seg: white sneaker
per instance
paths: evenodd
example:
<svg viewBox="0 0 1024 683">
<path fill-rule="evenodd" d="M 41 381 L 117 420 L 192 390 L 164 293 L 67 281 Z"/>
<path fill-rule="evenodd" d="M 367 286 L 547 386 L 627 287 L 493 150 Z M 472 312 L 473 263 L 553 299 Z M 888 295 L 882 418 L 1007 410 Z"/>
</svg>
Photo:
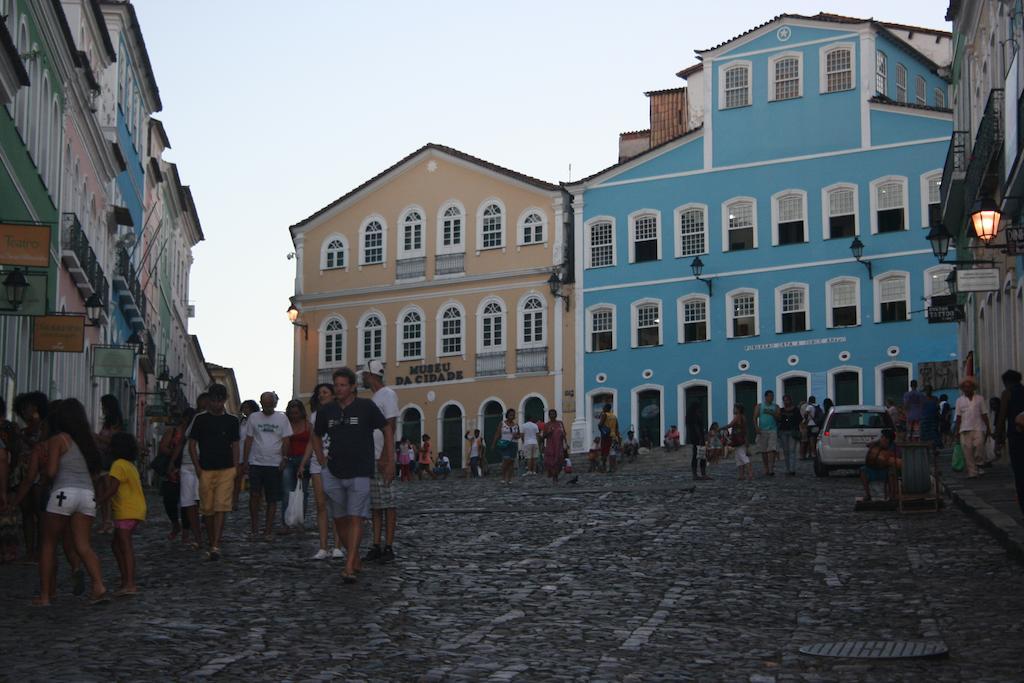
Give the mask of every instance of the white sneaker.
<svg viewBox="0 0 1024 683">
<path fill-rule="evenodd" d="M 319 560 L 325 560 L 328 556 L 328 552 L 323 549 L 319 549 L 315 555 L 310 559 Z"/>
<path fill-rule="evenodd" d="M 338 548 L 334 548 L 331 552 L 331 558 L 344 558 L 345 554 Z"/>
</svg>

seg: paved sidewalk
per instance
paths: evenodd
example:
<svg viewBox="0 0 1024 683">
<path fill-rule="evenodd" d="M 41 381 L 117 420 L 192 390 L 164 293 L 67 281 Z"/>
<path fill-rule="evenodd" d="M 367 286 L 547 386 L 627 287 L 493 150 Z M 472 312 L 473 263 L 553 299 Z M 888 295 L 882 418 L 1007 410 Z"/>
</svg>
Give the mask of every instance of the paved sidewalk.
<svg viewBox="0 0 1024 683">
<path fill-rule="evenodd" d="M 1006 455 L 998 460 L 980 476 L 969 480 L 965 472 L 952 472 L 951 467 L 951 451 L 945 451 L 940 457 L 944 490 L 958 506 L 970 515 L 993 535 L 1007 550 L 1009 554 L 1019 560 L 1024 562 L 1024 517 L 1017 502 L 1012 468 Z"/>
</svg>

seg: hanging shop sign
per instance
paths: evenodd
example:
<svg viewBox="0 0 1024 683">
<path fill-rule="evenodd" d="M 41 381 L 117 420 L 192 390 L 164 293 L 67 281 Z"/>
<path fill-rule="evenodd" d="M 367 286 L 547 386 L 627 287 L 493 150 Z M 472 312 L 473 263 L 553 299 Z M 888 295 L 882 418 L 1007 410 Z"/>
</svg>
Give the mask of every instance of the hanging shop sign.
<svg viewBox="0 0 1024 683">
<path fill-rule="evenodd" d="M 49 266 L 50 244 L 50 226 L 7 224 L 0 223 L 0 265 L 41 268 L 45 268 Z"/>
<path fill-rule="evenodd" d="M 1024 255 L 1024 225 L 1015 225 L 1004 230 L 1006 245 L 1006 252 L 1010 255 Z"/>
<path fill-rule="evenodd" d="M 105 345 L 92 347 L 93 360 L 92 365 L 92 374 L 94 378 L 100 377 L 113 378 L 130 378 L 134 376 L 135 354 L 131 347 Z"/>
<path fill-rule="evenodd" d="M 32 351 L 37 352 L 51 352 L 80 353 L 84 351 L 85 315 L 46 315 L 33 317 L 32 344 Z"/>
<path fill-rule="evenodd" d="M 970 292 L 997 291 L 1000 287 L 1000 279 L 999 270 L 995 268 L 978 268 L 980 269 L 956 270 L 956 283 L 957 291 L 962 292 Z"/>
<path fill-rule="evenodd" d="M 964 307 L 958 304 L 955 296 L 951 295 L 933 296 L 931 299 L 931 304 L 927 309 L 927 320 L 929 324 L 960 322 L 965 319 L 965 314 Z"/>
</svg>

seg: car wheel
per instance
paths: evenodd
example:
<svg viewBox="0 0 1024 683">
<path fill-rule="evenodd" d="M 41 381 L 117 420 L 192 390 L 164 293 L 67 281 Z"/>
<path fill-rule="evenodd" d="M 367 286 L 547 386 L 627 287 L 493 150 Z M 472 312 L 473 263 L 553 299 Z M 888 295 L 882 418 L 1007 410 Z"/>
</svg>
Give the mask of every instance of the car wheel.
<svg viewBox="0 0 1024 683">
<path fill-rule="evenodd" d="M 827 477 L 829 474 L 829 468 L 821 462 L 820 455 L 815 455 L 813 462 L 813 467 L 815 476 L 820 477 Z"/>
</svg>

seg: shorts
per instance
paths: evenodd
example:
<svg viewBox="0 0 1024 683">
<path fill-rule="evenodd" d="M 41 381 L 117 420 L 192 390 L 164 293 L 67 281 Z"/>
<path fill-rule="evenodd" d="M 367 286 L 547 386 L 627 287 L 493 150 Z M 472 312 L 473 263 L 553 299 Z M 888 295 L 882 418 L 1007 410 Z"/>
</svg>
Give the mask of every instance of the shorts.
<svg viewBox="0 0 1024 683">
<path fill-rule="evenodd" d="M 212 470 L 203 470 L 199 480 L 200 502 L 200 511 L 202 515 L 209 516 L 218 512 L 231 512 L 233 505 L 233 495 L 236 472 L 234 466 L 222 469 Z"/>
<path fill-rule="evenodd" d="M 195 506 L 199 500 L 199 483 L 198 478 L 193 468 L 185 469 L 180 469 L 180 488 L 179 503 L 181 508 L 185 508 Z"/>
<path fill-rule="evenodd" d="M 315 454 L 311 454 L 308 469 L 309 475 L 316 475 L 321 474 L 322 468 Z"/>
<path fill-rule="evenodd" d="M 393 509 L 397 508 L 397 489 L 393 481 L 387 484 L 377 475 L 371 481 L 371 509 L 376 510 Z"/>
<path fill-rule="evenodd" d="M 250 496 L 263 492 L 267 503 L 276 503 L 282 501 L 282 470 L 277 466 L 249 465 Z"/>
<path fill-rule="evenodd" d="M 96 509 L 95 494 L 93 489 L 89 489 L 73 487 L 64 487 L 52 491 L 47 501 L 46 512 L 64 516 L 70 516 L 77 513 L 90 517 L 95 517 Z"/>
<path fill-rule="evenodd" d="M 760 431 L 756 438 L 756 448 L 759 453 L 778 451 L 778 433 L 775 431 Z"/>
<path fill-rule="evenodd" d="M 498 446 L 498 450 L 500 454 L 503 461 L 514 460 L 517 456 L 517 448 L 514 441 L 508 446 L 503 448 L 500 446 Z"/>
<path fill-rule="evenodd" d="M 332 518 L 337 519 L 348 516 L 369 518 L 371 506 L 371 479 L 367 477 L 341 479 L 331 474 L 329 470 L 325 469 L 321 473 L 324 491 L 328 504 L 328 512 Z"/>
<path fill-rule="evenodd" d="M 539 448 L 538 444 L 528 444 L 523 446 L 523 452 L 526 458 L 530 459 L 534 459 L 538 457 Z"/>
<path fill-rule="evenodd" d="M 733 447 L 733 448 L 737 466 L 742 466 L 750 464 L 750 459 L 748 454 L 746 445 Z"/>
<path fill-rule="evenodd" d="M 121 529 L 130 531 L 134 530 L 139 523 L 139 520 L 131 519 L 126 519 L 122 520 L 114 520 L 114 527 L 117 529 Z"/>
</svg>

